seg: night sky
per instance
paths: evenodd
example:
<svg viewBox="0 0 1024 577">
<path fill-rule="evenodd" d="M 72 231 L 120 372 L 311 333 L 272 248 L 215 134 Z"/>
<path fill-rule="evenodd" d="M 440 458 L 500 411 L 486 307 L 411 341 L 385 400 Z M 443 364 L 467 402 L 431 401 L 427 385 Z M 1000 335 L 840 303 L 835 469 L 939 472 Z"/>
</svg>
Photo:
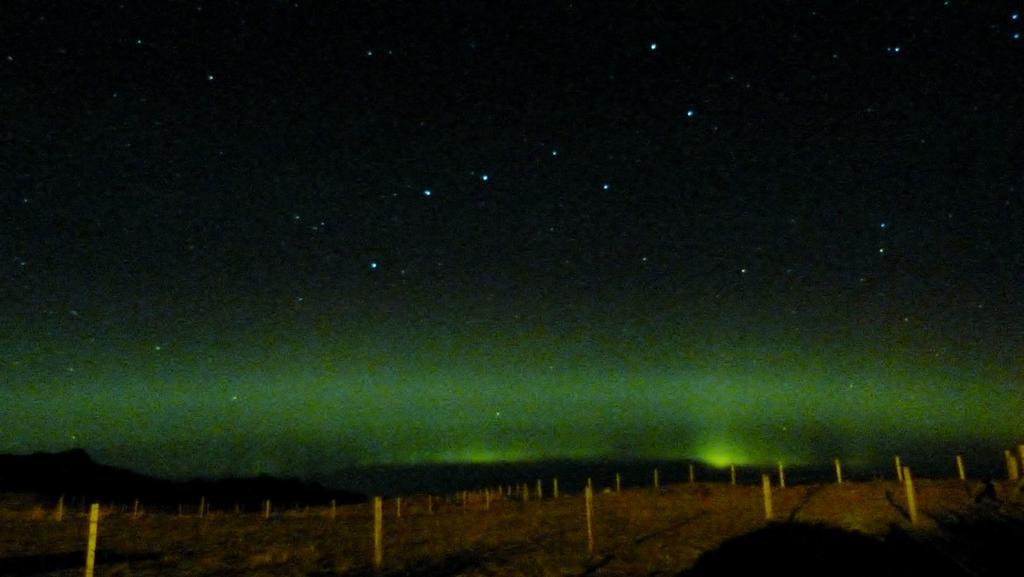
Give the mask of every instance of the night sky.
<svg viewBox="0 0 1024 577">
<path fill-rule="evenodd" d="M 568 459 L 703 459 L 715 464 L 810 463 L 841 456 L 853 463 L 883 462 L 899 451 L 1015 445 L 1024 432 L 1024 3 L 968 0 L 579 2 L 40 1 L 8 0 L 0 11 L 0 453 L 85 448 L 98 460 L 164 476 L 280 474 L 315 476 L 350 466 Z"/>
</svg>

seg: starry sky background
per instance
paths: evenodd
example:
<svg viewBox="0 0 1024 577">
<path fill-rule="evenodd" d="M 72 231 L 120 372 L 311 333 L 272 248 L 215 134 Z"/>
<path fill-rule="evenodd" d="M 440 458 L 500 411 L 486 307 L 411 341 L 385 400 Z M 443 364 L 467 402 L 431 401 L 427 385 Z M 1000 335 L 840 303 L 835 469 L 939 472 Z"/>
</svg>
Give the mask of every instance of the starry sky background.
<svg viewBox="0 0 1024 577">
<path fill-rule="evenodd" d="M 885 461 L 895 452 L 999 449 L 1020 441 L 1024 375 L 1024 25 L 1021 2 L 913 1 L 443 2 L 90 2 L 10 0 L 0 13 L 0 452 L 85 448 L 99 460 L 165 476 L 273 473 L 315 476 L 356 465 L 573 459 L 702 459 L 715 464 L 812 463 L 842 456 L 856 466 Z"/>
</svg>

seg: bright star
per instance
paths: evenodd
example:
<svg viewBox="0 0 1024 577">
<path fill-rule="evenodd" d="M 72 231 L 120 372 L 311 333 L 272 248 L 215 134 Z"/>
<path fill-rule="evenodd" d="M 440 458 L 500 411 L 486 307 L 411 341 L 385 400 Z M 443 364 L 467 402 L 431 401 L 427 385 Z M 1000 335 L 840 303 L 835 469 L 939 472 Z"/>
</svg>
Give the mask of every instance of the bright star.
<svg viewBox="0 0 1024 577">
<path fill-rule="evenodd" d="M 430 197 L 432 195 L 432 191 L 428 189 L 425 189 L 422 194 L 426 197 Z"/>
<path fill-rule="evenodd" d="M 602 189 L 605 190 L 609 190 L 610 186 L 608 183 L 603 183 L 602 185 Z"/>
<path fill-rule="evenodd" d="M 484 173 L 481 177 L 481 180 L 486 182 L 487 181 L 489 180 L 489 175 L 485 174 Z"/>
<path fill-rule="evenodd" d="M 376 261 L 371 261 L 369 265 L 370 269 L 377 269 L 379 265 L 378 264 Z"/>
<path fill-rule="evenodd" d="M 686 116 L 691 118 L 695 116 L 695 110 L 691 109 L 690 109 L 686 112 Z"/>
<path fill-rule="evenodd" d="M 652 52 L 653 51 L 657 49 L 657 44 L 652 42 L 649 46 L 649 48 Z"/>
</svg>

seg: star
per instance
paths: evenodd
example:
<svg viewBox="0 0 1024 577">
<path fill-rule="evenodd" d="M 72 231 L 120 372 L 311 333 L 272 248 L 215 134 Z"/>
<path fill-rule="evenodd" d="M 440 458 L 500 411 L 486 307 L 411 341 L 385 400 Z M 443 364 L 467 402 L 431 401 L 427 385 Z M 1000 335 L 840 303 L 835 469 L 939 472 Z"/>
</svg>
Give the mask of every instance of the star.
<svg viewBox="0 0 1024 577">
<path fill-rule="evenodd" d="M 379 265 L 378 262 L 374 261 L 372 261 L 369 263 L 369 267 L 371 270 L 375 270 L 378 269 Z"/>
<path fill-rule="evenodd" d="M 482 174 L 481 176 L 481 180 L 485 182 L 488 181 L 489 181 L 489 175 L 485 174 Z"/>
<path fill-rule="evenodd" d="M 429 189 L 425 189 L 424 191 L 423 189 L 422 195 L 426 197 L 431 197 L 432 195 L 432 191 Z"/>
<path fill-rule="evenodd" d="M 657 43 L 652 42 L 651 44 L 650 42 L 649 49 L 651 51 L 655 51 L 657 48 Z"/>
<path fill-rule="evenodd" d="M 694 117 L 696 113 L 694 109 L 689 109 L 688 111 L 687 109 L 686 115 L 688 118 L 692 118 Z"/>
</svg>

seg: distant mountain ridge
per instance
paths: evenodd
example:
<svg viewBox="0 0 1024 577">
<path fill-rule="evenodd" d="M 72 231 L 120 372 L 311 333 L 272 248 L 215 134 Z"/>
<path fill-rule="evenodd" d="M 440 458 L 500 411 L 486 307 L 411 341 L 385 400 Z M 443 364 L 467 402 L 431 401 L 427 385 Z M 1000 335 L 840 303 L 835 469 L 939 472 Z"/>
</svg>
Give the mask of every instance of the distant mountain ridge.
<svg viewBox="0 0 1024 577">
<path fill-rule="evenodd" d="M 267 476 L 249 478 L 199 479 L 181 482 L 155 478 L 125 469 L 97 463 L 82 448 L 67 451 L 54 453 L 39 452 L 23 455 L 0 454 L 0 492 L 15 493 L 30 493 L 51 499 L 64 495 L 69 498 L 127 502 L 137 498 L 151 505 L 172 505 L 202 498 L 223 506 L 227 504 L 245 506 L 257 505 L 267 498 L 289 506 L 300 505 L 321 506 L 333 500 L 339 504 L 365 502 L 367 496 L 352 492 L 330 489 L 318 483 L 307 483 L 295 478 L 284 479 Z"/>
</svg>

